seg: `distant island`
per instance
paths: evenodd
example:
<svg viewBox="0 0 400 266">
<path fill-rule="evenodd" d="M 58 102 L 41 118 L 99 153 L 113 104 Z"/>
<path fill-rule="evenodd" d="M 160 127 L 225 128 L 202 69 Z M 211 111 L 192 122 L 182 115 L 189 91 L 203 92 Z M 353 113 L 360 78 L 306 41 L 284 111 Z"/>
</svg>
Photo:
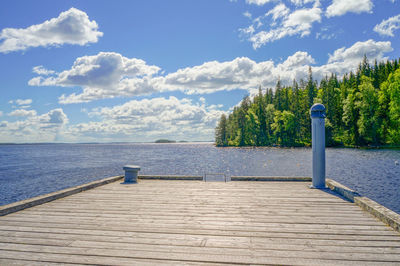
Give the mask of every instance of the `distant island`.
<svg viewBox="0 0 400 266">
<path fill-rule="evenodd" d="M 176 141 L 174 140 L 163 139 L 159 139 L 154 142 L 156 143 L 176 143 Z"/>
</svg>

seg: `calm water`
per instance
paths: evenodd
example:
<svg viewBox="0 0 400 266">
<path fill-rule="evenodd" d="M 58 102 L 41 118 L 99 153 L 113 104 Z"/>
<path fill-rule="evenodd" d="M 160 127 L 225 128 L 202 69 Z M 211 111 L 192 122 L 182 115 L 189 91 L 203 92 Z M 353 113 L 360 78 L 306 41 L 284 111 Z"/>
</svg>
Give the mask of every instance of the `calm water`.
<svg viewBox="0 0 400 266">
<path fill-rule="evenodd" d="M 123 174 L 122 166 L 126 164 L 136 164 L 141 166 L 141 174 L 155 174 L 202 175 L 206 173 L 224 173 L 228 175 L 287 176 L 311 176 L 311 149 L 307 148 L 286 149 L 272 148 L 217 148 L 210 144 L 185 144 L 49 144 L 27 145 L 0 145 L 0 206 L 16 201 L 78 185 L 106 177 Z M 327 176 L 345 185 L 399 213 L 400 209 L 400 150 L 327 149 L 326 155 L 327 169 Z"/>
</svg>

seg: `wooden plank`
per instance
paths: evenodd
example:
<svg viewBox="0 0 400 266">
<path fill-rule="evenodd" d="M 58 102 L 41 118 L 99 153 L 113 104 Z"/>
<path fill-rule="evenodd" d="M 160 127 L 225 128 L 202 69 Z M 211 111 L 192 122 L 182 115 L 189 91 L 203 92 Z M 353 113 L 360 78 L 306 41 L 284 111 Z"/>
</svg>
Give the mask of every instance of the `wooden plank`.
<svg viewBox="0 0 400 266">
<path fill-rule="evenodd" d="M 311 239 L 342 240 L 378 241 L 387 241 L 399 243 L 399 237 L 395 235 L 391 235 L 387 236 L 383 235 L 376 235 L 372 236 L 368 235 L 344 234 L 331 234 L 327 233 L 323 234 L 319 234 L 292 232 L 255 232 L 237 231 L 215 230 L 188 230 L 180 229 L 176 230 L 172 229 L 166 230 L 160 230 L 156 228 L 130 230 L 103 230 L 101 229 L 97 230 L 98 227 L 90 229 L 91 230 L 68 228 L 69 229 L 60 228 L 17 226 L 2 226 L 0 223 L 0 230 L 12 232 L 36 232 L 62 234 L 71 234 L 69 233 L 84 235 L 111 236 L 117 236 L 121 237 L 128 236 L 132 237 L 145 236 L 153 234 L 166 235 L 195 235 L 199 236 L 246 237 L 275 238 Z"/>
<path fill-rule="evenodd" d="M 200 262 L 165 260 L 145 258 L 135 258 L 111 256 L 91 256 L 72 254 L 64 254 L 41 252 L 36 252 L 14 251 L 6 250 L 8 251 L 2 251 L 1 255 L 5 257 L 4 261 L 15 261 L 12 259 L 17 258 L 21 261 L 23 260 L 27 262 L 21 265 L 33 265 L 37 264 L 42 265 L 60 264 L 65 265 L 73 264 L 74 265 L 78 264 L 104 265 L 125 265 L 129 266 L 132 265 L 147 266 L 170 265 L 221 265 L 219 264 Z"/>
<path fill-rule="evenodd" d="M 231 254 L 224 249 L 221 249 L 215 254 L 200 248 L 191 248 L 190 254 L 186 250 L 170 248 L 154 250 L 146 250 L 143 246 L 139 249 L 129 248 L 129 246 L 122 247 L 118 243 L 114 245 L 110 245 L 106 248 L 88 247 L 67 247 L 20 244 L 8 244 L 0 243 L 0 250 L 11 251 L 37 252 L 55 254 L 65 254 L 89 256 L 99 256 L 120 257 L 138 259 L 146 259 L 169 260 L 199 262 L 228 263 L 257 264 L 264 264 L 271 258 L 307 259 L 336 260 L 355 262 L 396 263 L 400 263 L 400 256 L 396 254 L 381 254 L 355 253 L 342 253 L 311 251 L 300 251 L 274 250 L 269 250 L 265 253 L 255 249 L 250 250 L 248 254 Z"/>
<path fill-rule="evenodd" d="M 142 265 L 146 262 L 150 265 L 171 264 L 175 265 L 211 263 L 224 264 L 359 265 L 400 264 L 400 235 L 354 205 L 328 191 L 307 189 L 307 183 L 289 182 L 253 182 L 209 183 L 194 181 L 178 181 L 142 180 L 136 185 L 126 186 L 114 183 L 5 216 L 0 217 L 0 257 L 4 262 L 19 263 L 24 261 L 58 263 Z"/>
<path fill-rule="evenodd" d="M 237 217 L 216 217 L 201 215 L 158 215 L 130 214 L 109 214 L 75 213 L 74 218 L 70 220 L 70 222 L 81 221 L 96 223 L 95 221 L 113 222 L 125 222 L 129 223 L 134 222 L 151 222 L 156 220 L 165 224 L 187 223 L 191 223 L 195 222 L 200 223 L 219 223 L 229 221 L 230 224 L 243 224 L 243 223 L 255 225 L 259 224 L 274 223 L 290 224 L 299 223 L 333 225 L 347 225 L 376 226 L 381 227 L 381 222 L 366 218 L 339 218 L 299 216 L 290 216 L 258 217 L 254 218 L 235 216 Z M 50 219 L 52 222 L 65 221 L 69 214 L 59 214 L 49 213 L 46 215 L 22 214 L 18 216 L 7 217 L 2 220 L 7 221 L 17 221 L 48 222 Z M 96 217 L 96 221 L 92 219 Z"/>
<path fill-rule="evenodd" d="M 69 233 L 70 234 L 62 234 L 43 232 L 26 232 L 0 231 L 1 242 L 6 243 L 36 243 L 52 245 L 69 245 L 72 240 L 79 240 L 101 242 L 134 243 L 139 244 L 167 245 L 178 246 L 186 245 L 191 246 L 224 247 L 251 247 L 252 245 L 257 248 L 262 249 L 271 245 L 277 248 L 281 246 L 291 245 L 295 245 L 301 248 L 304 246 L 329 247 L 337 246 L 343 248 L 359 248 L 357 247 L 368 248 L 387 249 L 388 253 L 396 253 L 400 247 L 400 241 L 385 241 L 337 240 L 333 241 L 328 239 L 307 239 L 285 238 L 238 237 L 206 235 L 208 236 L 194 235 L 168 234 L 157 234 L 153 233 L 143 234 L 139 233 L 133 236 L 94 235 Z"/>
<path fill-rule="evenodd" d="M 206 224 L 176 224 L 171 226 L 167 226 L 161 223 L 154 222 L 150 224 L 132 223 L 109 223 L 103 222 L 86 224 L 82 223 L 55 223 L 31 222 L 1 221 L 0 230 L 3 226 L 16 227 L 56 228 L 59 229 L 79 229 L 90 230 L 93 228 L 112 231 L 120 231 L 122 227 L 126 231 L 142 231 L 169 232 L 173 233 L 178 232 L 190 232 L 196 234 L 208 234 L 211 232 L 224 232 L 225 234 L 240 235 L 248 233 L 253 235 L 257 234 L 264 235 L 271 233 L 287 232 L 288 233 L 329 234 L 344 235 L 375 236 L 390 236 L 399 237 L 397 233 L 384 226 L 380 227 L 376 226 L 352 226 L 328 225 L 292 224 L 288 225 L 276 223 L 266 224 L 263 226 L 243 226 L 224 224 L 220 225 Z"/>
<path fill-rule="evenodd" d="M 106 217 L 114 217 L 116 213 L 121 216 L 131 217 L 139 215 L 145 217 L 184 217 L 190 215 L 191 217 L 195 217 L 207 219 L 213 218 L 218 219 L 235 219 L 239 218 L 256 219 L 261 219 L 274 218 L 283 219 L 289 217 L 322 218 L 336 218 L 352 220 L 372 221 L 371 219 L 371 215 L 364 212 L 342 212 L 333 210 L 329 212 L 308 211 L 290 210 L 283 209 L 277 210 L 267 210 L 264 212 L 257 213 L 251 212 L 247 212 L 245 217 L 242 212 L 238 211 L 237 212 L 221 213 L 218 212 L 208 213 L 202 211 L 188 212 L 183 213 L 182 210 L 169 210 L 160 212 L 159 210 L 151 209 L 144 209 L 140 210 L 137 208 L 126 211 L 113 209 L 114 210 L 97 210 L 89 209 L 81 210 L 77 209 L 73 210 L 55 208 L 47 210 L 43 209 L 27 210 L 22 214 L 37 216 L 49 215 L 58 216 L 70 215 L 68 214 L 73 213 L 75 215 L 83 215 L 87 217 L 96 216 L 100 215 Z M 382 224 L 377 220 L 373 220 L 380 224 Z"/>
<path fill-rule="evenodd" d="M 17 265 L 24 266 L 28 265 L 33 266 L 43 266 L 44 264 L 50 266 L 58 265 L 58 266 L 62 263 L 38 261 L 34 261 L 30 259 L 23 260 L 21 259 L 4 259 L 0 258 L 0 265 L 10 265 L 19 266 Z M 64 265 L 75 265 L 77 264 L 63 263 L 61 264 Z"/>
<path fill-rule="evenodd" d="M 122 179 L 122 176 L 117 176 L 115 177 L 105 178 L 105 179 L 94 181 L 83 185 L 77 186 L 59 191 L 40 196 L 25 200 L 13 203 L 6 205 L 0 206 L 0 216 L 6 215 L 12 213 L 28 208 L 39 205 L 59 199 L 65 197 L 84 191 L 91 189 Z"/>
<path fill-rule="evenodd" d="M 163 250 L 178 249 L 181 251 L 193 252 L 197 250 L 203 253 L 218 254 L 223 250 L 233 254 L 248 254 L 251 246 L 255 249 L 260 250 L 277 250 L 300 251 L 338 252 L 349 253 L 360 253 L 379 254 L 383 253 L 388 254 L 400 254 L 400 247 L 368 247 L 362 246 L 358 247 L 352 246 L 343 246 L 331 245 L 332 241 L 326 245 L 311 244 L 311 242 L 304 242 L 300 245 L 291 243 L 282 243 L 270 241 L 258 242 L 258 245 L 252 245 L 257 238 L 246 239 L 242 238 L 241 241 L 230 239 L 230 242 L 226 241 L 214 241 L 208 237 L 204 238 L 200 241 L 186 241 L 186 238 L 179 241 L 169 242 L 164 241 L 163 244 L 158 243 L 161 238 L 156 241 L 133 241 L 131 240 L 123 241 L 119 239 L 112 241 L 109 239 L 93 240 L 89 240 L 84 237 L 72 240 L 63 240 L 47 238 L 15 237 L 2 237 L 1 239 L 1 243 L 16 244 L 24 244 L 54 246 L 89 247 L 106 248 L 110 247 L 119 248 L 124 248 L 152 250 Z M 214 242 L 210 246 L 209 242 Z"/>
<path fill-rule="evenodd" d="M 318 239 L 341 240 L 379 241 L 394 241 L 398 244 L 398 236 L 391 235 L 387 236 L 383 235 L 371 235 L 349 234 L 344 233 L 340 234 L 330 233 L 313 233 L 315 234 L 304 232 L 258 232 L 210 230 L 186 230 L 181 229 L 173 230 L 175 229 L 162 230 L 153 228 L 143 229 L 132 231 L 122 231 L 124 230 L 117 231 L 107 230 L 109 231 L 102 230 L 98 231 L 93 229 L 89 230 L 67 228 L 69 229 L 59 228 L 15 227 L 14 228 L 10 226 L 10 231 L 44 232 L 61 233 L 66 234 L 72 231 L 90 235 L 105 235 L 134 236 L 138 234 L 156 233 L 157 234 L 172 234 L 174 235 L 179 234 L 188 235 L 211 236 L 250 237 L 273 238 L 284 238 L 307 239 Z"/>
<path fill-rule="evenodd" d="M 152 220 L 162 221 L 163 223 L 192 222 L 197 221 L 195 222 L 203 223 L 207 222 L 214 223 L 228 222 L 232 224 L 247 223 L 255 225 L 259 224 L 272 223 L 292 224 L 295 223 L 320 224 L 353 225 L 366 225 L 382 227 L 382 223 L 369 217 L 348 217 L 306 216 L 287 215 L 283 216 L 279 215 L 257 216 L 250 217 L 241 215 L 231 216 L 214 217 L 213 214 L 202 215 L 195 213 L 186 214 L 181 213 L 160 215 L 161 211 L 149 214 L 138 212 L 132 213 L 128 212 L 111 214 L 95 213 L 74 213 L 74 218 L 70 221 L 79 220 L 83 220 L 93 221 L 93 218 L 104 221 L 110 221 L 130 222 Z M 56 221 L 64 221 L 69 217 L 70 219 L 70 213 L 60 213 L 48 212 L 43 214 L 31 213 L 22 213 L 18 215 L 4 217 L 2 220 L 7 221 L 37 221 L 53 219 Z"/>
</svg>

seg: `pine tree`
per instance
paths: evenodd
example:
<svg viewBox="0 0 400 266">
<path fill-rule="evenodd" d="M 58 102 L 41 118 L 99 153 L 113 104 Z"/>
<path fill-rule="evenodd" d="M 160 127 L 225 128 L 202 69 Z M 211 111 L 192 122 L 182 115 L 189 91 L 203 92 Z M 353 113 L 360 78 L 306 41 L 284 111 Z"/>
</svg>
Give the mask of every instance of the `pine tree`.
<svg viewBox="0 0 400 266">
<path fill-rule="evenodd" d="M 311 67 L 310 66 L 307 83 L 302 80 L 297 83 L 294 79 L 292 87 L 283 87 L 280 80 L 277 81 L 275 92 L 270 88 L 263 94 L 261 86 L 257 95 L 252 98 L 248 96 L 244 97 L 240 105 L 234 108 L 232 113 L 227 117 L 222 115 L 215 132 L 216 145 L 220 146 L 271 145 L 278 144 L 283 146 L 310 145 L 311 139 L 311 123 L 309 113 L 310 106 L 318 100 L 326 106 L 326 145 L 335 145 L 340 143 L 351 146 L 376 145 L 385 144 L 400 145 L 400 71 L 398 61 L 374 62 L 372 68 L 368 63 L 368 59 L 364 57 L 355 74 L 351 72 L 344 75 L 339 82 L 335 73 L 323 78 L 319 85 L 313 80 Z"/>
<path fill-rule="evenodd" d="M 314 99 L 316 95 L 316 88 L 315 83 L 312 76 L 312 69 L 310 65 L 309 70 L 308 80 L 307 83 L 306 90 L 308 98 L 308 108 L 312 108 L 311 107 L 314 103 Z"/>
<path fill-rule="evenodd" d="M 400 70 L 396 70 L 395 72 L 390 74 L 388 78 L 388 89 L 390 101 L 389 104 L 389 131 L 388 129 L 389 137 L 389 142 L 392 144 L 400 144 Z"/>
<path fill-rule="evenodd" d="M 225 114 L 222 114 L 219 122 L 215 130 L 215 141 L 217 146 L 226 146 L 228 145 L 227 134 L 227 119 Z"/>
<path fill-rule="evenodd" d="M 366 76 L 362 76 L 358 94 L 358 100 L 356 103 L 360 113 L 359 118 L 357 122 L 358 129 L 360 137 L 360 143 L 365 144 L 372 144 L 376 145 L 380 143 L 380 138 L 378 133 L 380 125 L 379 126 L 378 109 L 379 107 L 378 96 L 372 84 L 372 79 Z"/>
</svg>

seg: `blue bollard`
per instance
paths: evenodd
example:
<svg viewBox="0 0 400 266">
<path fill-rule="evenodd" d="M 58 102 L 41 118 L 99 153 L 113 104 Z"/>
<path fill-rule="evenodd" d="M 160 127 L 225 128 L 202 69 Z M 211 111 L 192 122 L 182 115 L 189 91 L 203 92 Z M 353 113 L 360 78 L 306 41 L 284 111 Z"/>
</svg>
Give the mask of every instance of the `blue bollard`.
<svg viewBox="0 0 400 266">
<path fill-rule="evenodd" d="M 132 165 L 127 165 L 123 167 L 123 169 L 125 172 L 125 176 L 123 184 L 133 184 L 137 183 L 137 179 L 138 173 L 140 169 L 140 166 Z"/>
<path fill-rule="evenodd" d="M 317 103 L 311 107 L 310 112 L 312 123 L 312 151 L 313 155 L 312 164 L 313 169 L 312 172 L 312 184 L 311 188 L 316 188 L 321 189 L 325 188 L 325 117 L 326 119 L 325 108 L 323 104 Z"/>
</svg>

